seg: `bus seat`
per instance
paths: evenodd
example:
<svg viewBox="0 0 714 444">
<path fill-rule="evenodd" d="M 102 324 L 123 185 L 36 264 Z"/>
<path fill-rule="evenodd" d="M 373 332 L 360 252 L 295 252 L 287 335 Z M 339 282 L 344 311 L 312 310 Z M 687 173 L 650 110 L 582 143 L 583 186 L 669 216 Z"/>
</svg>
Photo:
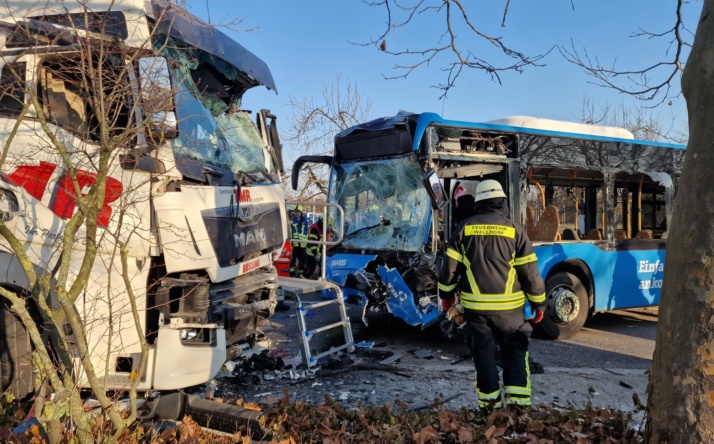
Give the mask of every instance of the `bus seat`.
<svg viewBox="0 0 714 444">
<path fill-rule="evenodd" d="M 591 229 L 587 234 L 585 238 L 587 240 L 602 240 L 602 235 L 599 229 Z"/>
<path fill-rule="evenodd" d="M 544 210 L 533 230 L 533 236 L 528 236 L 534 241 L 555 241 L 557 238 L 559 226 L 559 217 L 558 208 L 554 205 L 549 205 Z"/>
<path fill-rule="evenodd" d="M 626 240 L 627 238 L 627 234 L 625 230 L 620 229 L 616 229 L 614 232 L 615 239 L 618 240 Z"/>
<path fill-rule="evenodd" d="M 642 230 L 641 230 L 636 234 L 635 239 L 642 239 L 649 240 L 653 239 L 653 235 L 652 230 L 646 229 Z"/>
<path fill-rule="evenodd" d="M 562 233 L 562 237 L 561 235 L 562 240 L 580 240 L 580 238 L 576 230 L 571 228 L 565 228 Z"/>
<path fill-rule="evenodd" d="M 533 208 L 527 206 L 526 211 L 526 222 L 525 229 L 526 227 L 526 232 L 531 240 L 532 240 L 534 232 L 535 224 L 535 217 Z"/>
</svg>

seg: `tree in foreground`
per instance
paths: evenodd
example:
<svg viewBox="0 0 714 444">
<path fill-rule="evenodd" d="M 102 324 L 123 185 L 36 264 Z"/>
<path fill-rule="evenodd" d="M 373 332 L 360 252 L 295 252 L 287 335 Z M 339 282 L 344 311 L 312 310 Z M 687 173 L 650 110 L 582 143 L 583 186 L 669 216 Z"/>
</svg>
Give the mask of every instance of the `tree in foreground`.
<svg viewBox="0 0 714 444">
<path fill-rule="evenodd" d="M 682 90 L 686 99 L 689 119 L 689 142 L 679 190 L 677 194 L 671 234 L 668 242 L 663 291 L 660 306 L 654 362 L 648 390 L 648 420 L 645 436 L 648 442 L 657 443 L 663 442 L 676 443 L 711 442 L 714 438 L 714 197 L 711 168 L 714 163 L 714 128 L 710 121 L 714 99 L 714 71 L 710 68 L 714 62 L 714 15 L 714 1 L 705 0 L 700 20 L 682 80 Z"/>
</svg>

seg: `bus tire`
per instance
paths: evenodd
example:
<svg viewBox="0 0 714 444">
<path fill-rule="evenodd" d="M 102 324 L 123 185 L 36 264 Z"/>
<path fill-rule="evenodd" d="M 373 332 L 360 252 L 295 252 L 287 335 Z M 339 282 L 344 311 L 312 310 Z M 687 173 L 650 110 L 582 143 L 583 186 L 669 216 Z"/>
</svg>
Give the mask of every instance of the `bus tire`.
<svg viewBox="0 0 714 444">
<path fill-rule="evenodd" d="M 13 394 L 18 399 L 22 399 L 34 392 L 33 381 L 32 364 L 30 360 L 33 348 L 27 329 L 9 308 L 9 304 L 5 299 L 0 299 L 0 375 L 1 389 Z"/>
<path fill-rule="evenodd" d="M 575 335 L 583 326 L 587 319 L 589 311 L 588 295 L 585 287 L 578 277 L 568 272 L 559 272 L 547 278 L 546 287 L 546 306 L 544 319 L 537 325 L 539 331 L 546 337 L 552 339 L 567 339 Z"/>
</svg>

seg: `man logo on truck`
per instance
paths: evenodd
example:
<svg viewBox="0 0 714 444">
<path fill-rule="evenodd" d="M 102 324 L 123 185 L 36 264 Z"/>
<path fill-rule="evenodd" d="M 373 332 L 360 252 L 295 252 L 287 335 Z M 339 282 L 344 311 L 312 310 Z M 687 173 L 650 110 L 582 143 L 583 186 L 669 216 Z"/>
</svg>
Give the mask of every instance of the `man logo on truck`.
<svg viewBox="0 0 714 444">
<path fill-rule="evenodd" d="M 234 234 L 235 247 L 240 247 L 249 245 L 258 241 L 265 241 L 267 238 L 265 232 L 263 228 L 258 228 L 253 230 L 248 230 L 238 234 L 239 233 Z"/>
</svg>

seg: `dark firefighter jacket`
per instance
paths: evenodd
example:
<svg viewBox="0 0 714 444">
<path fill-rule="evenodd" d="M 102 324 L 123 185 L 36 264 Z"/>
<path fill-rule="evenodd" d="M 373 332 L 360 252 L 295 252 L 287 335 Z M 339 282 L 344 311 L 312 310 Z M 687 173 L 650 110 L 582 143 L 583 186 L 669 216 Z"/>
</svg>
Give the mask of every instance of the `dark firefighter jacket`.
<svg viewBox="0 0 714 444">
<path fill-rule="evenodd" d="M 475 214 L 456 227 L 446 253 L 446 257 L 439 274 L 439 288 L 443 299 L 453 299 L 455 289 L 461 292 L 461 303 L 468 312 L 486 314 L 523 308 L 526 296 L 534 309 L 542 309 L 545 304 L 545 286 L 537 267 L 537 259 L 530 241 L 523 228 L 508 218 L 508 208 L 505 199 L 499 198 L 485 201 L 477 205 Z"/>
<path fill-rule="evenodd" d="M 313 241 L 318 241 L 322 239 L 322 221 L 319 221 L 311 225 L 307 239 Z M 318 256 L 321 251 L 321 245 L 315 244 L 307 244 L 307 256 Z"/>
<path fill-rule="evenodd" d="M 293 247 L 300 247 L 305 248 L 308 244 L 301 242 L 296 242 L 294 241 L 304 240 L 308 240 L 308 223 L 306 218 L 303 214 L 299 217 L 293 217 L 291 227 L 291 242 Z"/>
</svg>

